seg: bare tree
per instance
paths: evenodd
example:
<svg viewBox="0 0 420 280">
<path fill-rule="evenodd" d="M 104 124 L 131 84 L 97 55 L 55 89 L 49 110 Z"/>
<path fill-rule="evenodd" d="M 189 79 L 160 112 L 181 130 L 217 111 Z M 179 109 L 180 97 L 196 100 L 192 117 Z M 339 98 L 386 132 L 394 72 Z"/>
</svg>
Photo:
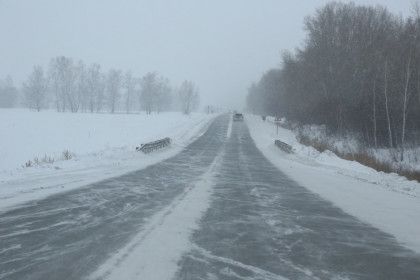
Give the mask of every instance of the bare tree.
<svg viewBox="0 0 420 280">
<path fill-rule="evenodd" d="M 408 60 L 405 73 L 402 97 L 402 105 L 403 103 L 402 110 L 401 141 L 401 151 L 400 160 L 403 161 L 404 159 L 405 142 L 406 130 L 407 117 L 409 100 L 411 95 L 411 90 L 410 92 L 409 85 L 411 76 L 412 68 L 411 63 L 412 65 L 412 52 L 411 48 L 410 48 Z"/>
<path fill-rule="evenodd" d="M 87 69 L 86 78 L 86 91 L 88 106 L 88 108 L 91 113 L 101 110 L 102 105 L 104 101 L 104 79 L 103 75 L 100 71 L 100 64 L 93 64 Z"/>
<path fill-rule="evenodd" d="M 376 79 L 374 79 L 373 84 L 373 88 L 372 93 L 373 91 L 373 128 L 374 146 L 376 150 L 377 148 L 377 119 L 376 98 Z"/>
<path fill-rule="evenodd" d="M 172 90 L 168 79 L 160 75 L 156 72 L 150 72 L 140 79 L 140 84 L 139 99 L 141 107 L 147 114 L 151 114 L 152 111 L 156 110 L 157 114 L 167 109 L 171 106 L 172 98 L 171 92 Z"/>
<path fill-rule="evenodd" d="M 158 114 L 164 110 L 168 110 L 171 105 L 172 100 L 171 91 L 171 87 L 169 81 L 169 79 L 163 77 L 159 77 L 158 80 L 155 96 L 156 110 Z"/>
<path fill-rule="evenodd" d="M 127 71 L 124 76 L 124 80 L 125 96 L 125 107 L 127 115 L 129 112 L 130 114 L 130 109 L 132 101 L 132 96 L 134 92 L 135 84 L 135 80 L 132 75 L 131 71 Z"/>
<path fill-rule="evenodd" d="M 155 94 L 157 90 L 157 73 L 155 72 L 149 72 L 140 80 L 140 84 L 141 88 L 139 93 L 140 93 L 139 97 L 141 108 L 145 110 L 147 114 L 151 114 L 155 104 Z"/>
<path fill-rule="evenodd" d="M 189 114 L 198 107 L 199 103 L 199 94 L 198 90 L 194 84 L 190 81 L 184 81 L 181 86 L 179 90 L 179 97 L 182 108 L 182 110 L 184 114 Z"/>
<path fill-rule="evenodd" d="M 60 109 L 64 112 L 69 105 L 71 112 L 77 112 L 80 104 L 77 92 L 76 87 L 77 72 L 72 59 L 61 56 L 52 59 L 50 63 L 50 76 L 52 83 L 52 87 L 55 93 L 56 98 L 57 110 L 60 111 Z"/>
<path fill-rule="evenodd" d="M 101 75 L 101 78 L 99 82 L 95 97 L 95 102 L 96 112 L 100 112 L 101 111 L 106 99 L 105 97 L 106 81 L 105 81 L 106 79 L 104 75 Z"/>
<path fill-rule="evenodd" d="M 248 93 L 246 98 L 247 110 L 255 114 L 260 114 L 265 115 L 265 113 L 262 104 L 261 105 L 262 100 L 259 95 L 260 95 L 260 91 L 257 84 L 252 82 L 248 89 Z"/>
<path fill-rule="evenodd" d="M 57 62 L 58 58 L 54 58 L 50 60 L 49 66 L 49 70 L 48 74 L 50 82 L 50 86 L 54 94 L 55 98 L 56 108 L 58 112 L 63 111 L 64 113 L 65 109 L 65 99 L 62 95 L 62 93 L 60 83 L 60 79 L 59 75 Z"/>
<path fill-rule="evenodd" d="M 17 96 L 17 90 L 13 84 L 13 80 L 12 80 L 11 76 L 7 76 L 3 83 L 0 79 L 0 107 L 3 108 L 10 108 L 14 107 L 16 102 Z"/>
<path fill-rule="evenodd" d="M 111 113 L 114 113 L 117 105 L 118 100 L 120 96 L 121 80 L 121 70 L 111 69 L 108 73 L 107 80 L 107 84 L 108 102 L 110 107 Z"/>
<path fill-rule="evenodd" d="M 85 65 L 83 61 L 79 61 L 77 66 L 76 69 L 77 81 L 76 85 L 77 93 L 77 97 L 79 101 L 81 108 L 82 113 L 87 111 L 89 98 L 87 91 L 87 71 Z"/>
<path fill-rule="evenodd" d="M 43 108 L 47 107 L 48 103 L 48 98 L 47 94 L 48 86 L 48 81 L 44 74 L 43 68 L 40 66 L 35 66 L 26 83 L 23 84 L 24 91 L 25 95 L 25 101 L 26 105 L 30 108 L 35 109 L 39 112 Z"/>
<path fill-rule="evenodd" d="M 393 148 L 393 141 L 391 125 L 391 121 L 390 117 L 389 106 L 388 79 L 389 74 L 388 73 L 388 60 L 387 58 L 385 62 L 384 77 L 384 88 L 383 93 L 384 91 L 385 105 L 385 110 L 387 122 L 388 140 L 390 149 L 391 148 Z"/>
</svg>

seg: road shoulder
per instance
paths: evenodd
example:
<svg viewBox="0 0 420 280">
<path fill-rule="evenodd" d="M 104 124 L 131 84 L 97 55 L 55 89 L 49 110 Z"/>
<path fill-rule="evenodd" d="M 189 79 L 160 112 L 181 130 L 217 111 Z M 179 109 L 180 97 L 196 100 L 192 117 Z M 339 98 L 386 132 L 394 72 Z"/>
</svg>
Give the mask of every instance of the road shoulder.
<svg viewBox="0 0 420 280">
<path fill-rule="evenodd" d="M 264 122 L 256 116 L 247 115 L 246 121 L 253 139 L 256 145 L 270 162 L 271 162 L 292 179 L 304 187 L 330 201 L 349 214 L 382 230 L 394 236 L 400 244 L 420 254 L 420 223 L 420 197 L 417 196 L 420 189 L 420 183 L 409 181 L 394 174 L 385 174 L 359 164 L 339 159 L 328 153 L 316 154 L 313 150 L 303 147 L 297 142 L 294 133 L 280 127 L 277 135 L 277 128 L 272 123 Z M 293 146 L 298 152 L 294 154 L 286 154 L 274 146 L 274 139 L 280 139 Z"/>
</svg>

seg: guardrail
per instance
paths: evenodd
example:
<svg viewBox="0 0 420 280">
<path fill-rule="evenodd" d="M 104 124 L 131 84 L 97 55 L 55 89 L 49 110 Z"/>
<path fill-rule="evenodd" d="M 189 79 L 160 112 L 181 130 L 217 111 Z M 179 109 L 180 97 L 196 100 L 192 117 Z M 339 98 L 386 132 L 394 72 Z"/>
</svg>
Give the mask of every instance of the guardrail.
<svg viewBox="0 0 420 280">
<path fill-rule="evenodd" d="M 283 151 L 289 153 L 293 153 L 292 146 L 279 140 L 275 140 L 275 145 L 281 149 Z"/>
<path fill-rule="evenodd" d="M 144 153 L 148 153 L 155 150 L 160 149 L 167 146 L 171 143 L 171 139 L 168 137 L 165 138 L 144 144 L 143 145 L 142 143 L 140 147 L 136 147 L 137 152 L 138 151 L 142 151 Z"/>
</svg>

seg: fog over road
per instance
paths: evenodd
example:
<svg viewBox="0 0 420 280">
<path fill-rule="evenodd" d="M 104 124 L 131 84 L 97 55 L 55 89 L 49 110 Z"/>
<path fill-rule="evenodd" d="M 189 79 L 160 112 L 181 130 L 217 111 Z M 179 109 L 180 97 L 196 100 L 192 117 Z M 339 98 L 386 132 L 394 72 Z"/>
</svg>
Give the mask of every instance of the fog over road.
<svg viewBox="0 0 420 280">
<path fill-rule="evenodd" d="M 289 179 L 279 170 L 266 160 L 254 144 L 245 122 L 230 122 L 227 114 L 217 118 L 205 134 L 174 157 L 148 168 L 25 205 L 12 211 L 0 215 L 0 279 L 113 279 L 112 270 L 124 269 L 124 260 L 130 258 L 130 251 L 121 258 L 115 267 L 107 267 L 106 273 L 94 273 L 117 252 L 149 227 L 152 217 L 165 210 L 165 215 L 133 245 L 132 251 L 154 236 L 153 231 L 174 219 L 171 213 L 188 204 L 189 200 L 196 198 L 192 193 L 203 187 L 203 178 L 211 177 L 208 203 L 190 237 L 188 245 L 178 260 L 174 279 L 420 279 L 420 256 L 400 246 L 394 238 L 350 216 L 319 196 L 310 192 Z M 140 269 L 135 276 L 127 279 L 143 279 Z M 142 253 L 158 256 L 158 251 Z"/>
</svg>

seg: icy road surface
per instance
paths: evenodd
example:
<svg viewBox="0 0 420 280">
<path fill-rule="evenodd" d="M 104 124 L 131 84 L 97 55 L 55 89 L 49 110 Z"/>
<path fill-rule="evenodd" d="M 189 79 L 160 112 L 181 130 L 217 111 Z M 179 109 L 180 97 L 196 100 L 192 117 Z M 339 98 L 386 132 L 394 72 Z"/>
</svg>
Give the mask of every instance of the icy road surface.
<svg viewBox="0 0 420 280">
<path fill-rule="evenodd" d="M 231 279 L 420 279 L 420 256 L 400 246 L 393 237 L 348 215 L 325 200 L 293 182 L 264 158 L 252 141 L 245 123 L 233 122 L 225 115 L 216 119 L 205 134 L 176 156 L 148 168 L 25 205 L 0 215 L 0 279 Z"/>
</svg>

